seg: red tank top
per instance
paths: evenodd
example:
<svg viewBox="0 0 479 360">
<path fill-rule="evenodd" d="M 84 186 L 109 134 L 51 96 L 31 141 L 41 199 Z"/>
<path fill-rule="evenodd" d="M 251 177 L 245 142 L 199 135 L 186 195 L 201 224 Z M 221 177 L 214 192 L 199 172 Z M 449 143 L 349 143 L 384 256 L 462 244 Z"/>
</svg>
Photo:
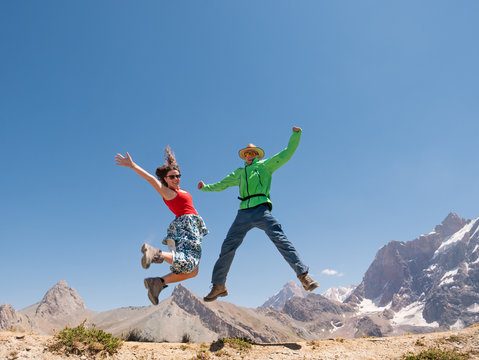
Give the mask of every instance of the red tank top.
<svg viewBox="0 0 479 360">
<path fill-rule="evenodd" d="M 193 214 L 197 215 L 197 211 L 195 209 L 193 205 L 192 196 L 186 191 L 181 189 L 177 190 L 172 189 L 178 194 L 174 199 L 170 200 L 163 199 L 165 203 L 168 207 L 177 217 L 188 214 Z"/>
</svg>

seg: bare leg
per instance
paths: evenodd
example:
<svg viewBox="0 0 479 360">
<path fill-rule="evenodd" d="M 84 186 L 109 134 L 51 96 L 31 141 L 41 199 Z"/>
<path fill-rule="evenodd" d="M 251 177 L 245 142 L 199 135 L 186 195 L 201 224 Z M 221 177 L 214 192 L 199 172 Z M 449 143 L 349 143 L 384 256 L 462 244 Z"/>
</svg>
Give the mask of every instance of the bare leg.
<svg viewBox="0 0 479 360">
<path fill-rule="evenodd" d="M 173 253 L 169 252 L 163 252 L 161 253 L 164 258 L 164 262 L 165 261 L 170 264 L 172 264 L 173 260 Z"/>
<path fill-rule="evenodd" d="M 165 284 L 171 283 L 178 282 L 197 276 L 199 269 L 199 267 L 195 267 L 197 268 L 193 271 L 189 273 L 182 273 L 180 274 L 170 273 L 162 277 L 162 280 L 163 278 Z M 167 261 L 168 263 L 166 256 L 165 257 L 165 261 Z"/>
</svg>

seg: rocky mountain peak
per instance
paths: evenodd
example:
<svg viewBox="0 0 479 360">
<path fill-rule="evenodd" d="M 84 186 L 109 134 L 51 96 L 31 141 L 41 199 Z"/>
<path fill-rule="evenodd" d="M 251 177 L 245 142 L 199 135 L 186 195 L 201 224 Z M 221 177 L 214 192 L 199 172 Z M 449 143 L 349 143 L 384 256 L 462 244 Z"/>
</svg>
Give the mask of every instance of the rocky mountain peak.
<svg viewBox="0 0 479 360">
<path fill-rule="evenodd" d="M 172 293 L 172 297 L 178 297 L 191 296 L 195 296 L 192 292 L 180 283 L 177 285 L 176 285 Z"/>
<path fill-rule="evenodd" d="M 436 226 L 434 230 L 435 232 L 440 234 L 444 236 L 448 236 L 456 232 L 464 226 L 467 222 L 467 220 L 459 217 L 456 213 L 449 213 L 447 217 L 443 220 L 441 224 Z"/>
<path fill-rule="evenodd" d="M 174 289 L 171 296 L 173 302 L 177 304 L 181 308 L 186 311 L 192 314 L 197 314 L 202 313 L 207 310 L 203 300 L 193 293 L 191 291 L 181 284 L 178 284 Z"/>
<path fill-rule="evenodd" d="M 365 298 L 378 307 L 385 307 L 397 313 L 409 307 L 415 307 L 418 321 L 431 327 L 438 326 L 459 328 L 477 322 L 479 317 L 476 304 L 479 304 L 479 219 L 471 220 L 462 219 L 456 213 L 450 213 L 433 231 L 414 240 L 406 242 L 392 241 L 380 249 L 364 276 L 361 284 L 346 301 L 352 304 L 360 304 Z"/>
<path fill-rule="evenodd" d="M 347 287 L 334 287 L 330 288 L 323 293 L 323 296 L 331 300 L 334 300 L 340 302 L 344 302 L 354 290 L 357 286 L 352 284 Z"/>
<path fill-rule="evenodd" d="M 78 294 L 75 289 L 69 287 L 65 280 L 61 280 L 48 291 L 47 292 L 37 307 L 35 315 L 41 317 L 66 318 L 78 312 L 86 310 L 83 299 Z"/>
<path fill-rule="evenodd" d="M 16 313 L 15 309 L 9 304 L 5 303 L 4 304 L 0 306 L 0 330 L 6 330 L 11 322 L 11 320 L 15 318 L 16 317 Z"/>
<path fill-rule="evenodd" d="M 292 280 L 286 283 L 280 291 L 271 297 L 262 305 L 260 307 L 264 308 L 267 307 L 271 307 L 280 310 L 284 307 L 285 303 L 291 298 L 295 296 L 303 298 L 307 296 L 308 293 L 294 281 Z"/>
<path fill-rule="evenodd" d="M 0 306 L 0 331 L 4 330 L 13 329 L 18 329 L 27 330 L 31 329 L 31 325 L 27 317 L 21 314 L 14 309 L 10 304 L 5 303 Z"/>
</svg>

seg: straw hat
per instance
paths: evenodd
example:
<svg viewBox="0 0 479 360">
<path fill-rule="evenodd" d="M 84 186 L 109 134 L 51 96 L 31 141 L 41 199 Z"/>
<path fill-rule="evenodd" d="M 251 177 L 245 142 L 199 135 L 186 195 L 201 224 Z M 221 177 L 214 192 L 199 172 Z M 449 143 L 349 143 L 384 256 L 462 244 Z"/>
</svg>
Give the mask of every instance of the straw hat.
<svg viewBox="0 0 479 360">
<path fill-rule="evenodd" d="M 239 150 L 239 155 L 242 159 L 246 160 L 246 158 L 244 155 L 245 152 L 250 151 L 255 151 L 257 155 L 258 160 L 260 160 L 264 157 L 264 153 L 263 149 L 260 148 L 255 146 L 255 145 L 250 143 L 243 149 Z"/>
</svg>

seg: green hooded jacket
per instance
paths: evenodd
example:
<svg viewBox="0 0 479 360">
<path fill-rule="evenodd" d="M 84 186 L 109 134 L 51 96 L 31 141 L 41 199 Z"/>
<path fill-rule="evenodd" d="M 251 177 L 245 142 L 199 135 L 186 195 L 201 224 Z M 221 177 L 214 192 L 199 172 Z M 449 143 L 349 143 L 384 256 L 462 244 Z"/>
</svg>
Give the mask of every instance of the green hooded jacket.
<svg viewBox="0 0 479 360">
<path fill-rule="evenodd" d="M 233 186 L 239 186 L 239 197 L 243 199 L 251 195 L 262 194 L 262 195 L 249 198 L 240 202 L 240 209 L 248 209 L 266 202 L 272 210 L 272 203 L 270 200 L 270 191 L 272 178 L 272 174 L 283 165 L 291 158 L 298 146 L 301 136 L 301 130 L 297 132 L 294 131 L 289 140 L 287 148 L 270 158 L 259 160 L 255 158 L 250 166 L 245 161 L 245 167 L 238 168 L 219 182 L 203 186 L 201 191 L 221 191 Z"/>
</svg>

